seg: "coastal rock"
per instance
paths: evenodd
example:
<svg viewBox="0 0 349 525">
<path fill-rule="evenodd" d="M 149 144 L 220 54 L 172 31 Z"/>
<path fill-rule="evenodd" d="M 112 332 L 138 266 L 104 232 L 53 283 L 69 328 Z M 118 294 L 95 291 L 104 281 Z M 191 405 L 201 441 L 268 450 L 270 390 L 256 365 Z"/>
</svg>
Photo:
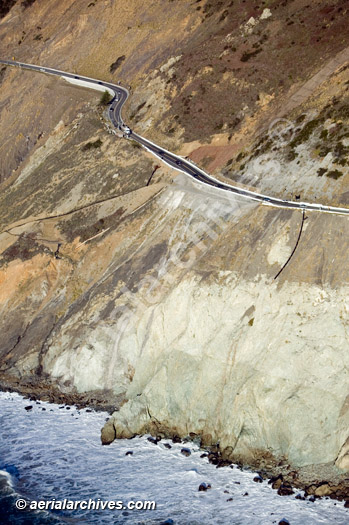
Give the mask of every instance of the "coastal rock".
<svg viewBox="0 0 349 525">
<path fill-rule="evenodd" d="M 217 453 L 214 453 L 212 452 L 208 454 L 208 460 L 211 464 L 216 465 L 218 465 L 219 461 L 219 457 Z"/>
<path fill-rule="evenodd" d="M 255 476 L 253 479 L 254 482 L 259 483 L 263 483 L 263 479 L 262 476 L 258 475 L 259 476 Z"/>
<path fill-rule="evenodd" d="M 277 492 L 281 496 L 288 496 L 294 494 L 294 492 L 291 486 L 285 485 L 286 484 L 281 484 Z"/>
<path fill-rule="evenodd" d="M 116 436 L 113 422 L 110 418 L 110 420 L 108 420 L 104 426 L 101 431 L 101 439 L 102 445 L 108 445 L 114 441 Z"/>
<path fill-rule="evenodd" d="M 328 483 L 323 483 L 322 485 L 318 486 L 315 490 L 315 496 L 322 497 L 327 496 L 331 494 L 333 490 L 332 489 L 329 485 Z"/>
<path fill-rule="evenodd" d="M 203 482 L 199 486 L 198 491 L 206 491 L 210 489 L 211 489 L 211 484 Z"/>
<path fill-rule="evenodd" d="M 281 473 L 280 475 L 271 477 L 269 481 L 268 480 L 268 484 L 271 484 L 273 489 L 276 490 L 278 490 L 282 484 L 283 482 L 283 476 Z"/>
<path fill-rule="evenodd" d="M 232 461 L 231 461 L 227 459 L 219 459 L 218 461 L 217 468 L 221 468 L 225 467 L 230 466 L 232 465 Z"/>
</svg>

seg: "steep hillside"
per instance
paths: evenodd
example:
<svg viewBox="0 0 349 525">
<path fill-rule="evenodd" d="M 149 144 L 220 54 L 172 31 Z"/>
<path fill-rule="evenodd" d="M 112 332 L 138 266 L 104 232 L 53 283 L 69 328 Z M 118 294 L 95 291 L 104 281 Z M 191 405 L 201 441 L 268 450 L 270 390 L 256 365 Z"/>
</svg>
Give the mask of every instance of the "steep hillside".
<svg viewBox="0 0 349 525">
<path fill-rule="evenodd" d="M 0 228 L 0 385 L 47 399 L 102 405 L 116 411 L 102 432 L 103 442 L 151 430 L 152 434 L 190 436 L 220 451 L 224 460 L 253 464 L 269 472 L 296 472 L 292 481 L 301 485 L 330 480 L 329 493 L 344 498 L 348 464 L 348 285 L 348 217 L 332 214 L 273 208 L 210 188 L 172 170 L 133 143 L 112 134 L 98 94 L 37 73 L 6 67 L 0 69 L 1 157 Z M 139 133 L 192 159 L 219 178 L 283 198 L 347 206 L 349 129 L 347 1 L 282 2 L 158 0 L 151 2 L 36 0 L 3 3 L 0 25 L 1 56 L 131 85 L 131 96 L 124 109 L 125 120 Z"/>
<path fill-rule="evenodd" d="M 109 80 L 119 80 L 132 86 L 134 92 L 127 111 L 131 123 L 141 132 L 175 149 L 189 142 L 185 151 L 195 151 L 202 141 L 219 147 L 226 162 L 246 143 L 246 135 L 260 128 L 261 120 L 270 119 L 283 106 L 295 89 L 338 53 L 349 46 L 349 36 L 346 26 L 348 8 L 346 0 L 307 2 L 303 0 L 271 1 L 258 6 L 252 1 L 156 1 L 149 5 L 136 1 L 129 3 L 98 0 L 91 2 L 64 0 L 60 2 L 35 0 L 30 2 L 18 1 L 1 23 L 0 36 L 2 54 L 23 61 L 30 61 Z M 39 102 L 43 92 L 43 80 L 26 75 L 24 82 L 31 93 L 35 90 L 37 103 L 35 116 L 30 114 L 33 109 L 25 108 L 28 123 L 38 122 L 33 126 L 25 125 L 19 120 L 15 126 L 8 105 L 8 93 L 15 91 L 18 78 L 13 72 L 6 72 L 0 101 L 7 109 L 2 117 L 3 130 L 11 129 L 16 142 L 2 144 L 1 155 L 9 159 L 2 167 L 1 177 L 8 176 L 12 169 L 17 167 L 36 143 L 38 135 L 47 129 L 40 129 L 52 111 L 45 115 L 45 105 Z M 56 94 L 53 119 L 64 113 L 66 98 Z M 17 111 L 26 100 L 26 96 L 13 100 L 13 113 Z M 204 155 L 212 160 L 217 157 L 218 150 L 211 148 Z"/>
</svg>

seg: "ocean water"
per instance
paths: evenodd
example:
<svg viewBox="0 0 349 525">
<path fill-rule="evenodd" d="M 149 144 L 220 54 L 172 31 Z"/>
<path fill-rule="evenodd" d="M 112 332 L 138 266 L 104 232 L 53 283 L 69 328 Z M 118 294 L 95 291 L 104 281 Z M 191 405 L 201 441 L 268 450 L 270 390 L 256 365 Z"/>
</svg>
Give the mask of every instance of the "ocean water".
<svg viewBox="0 0 349 525">
<path fill-rule="evenodd" d="M 146 436 L 117 441 L 109 446 L 100 445 L 100 430 L 108 416 L 102 412 L 91 412 L 70 407 L 31 402 L 18 395 L 1 392 L 0 398 L 0 524 L 7 524 L 151 524 L 172 523 L 176 525 L 234 524 L 248 525 L 277 524 L 285 517 L 291 525 L 334 524 L 349 524 L 349 509 L 345 509 L 342 503 L 324 499 L 313 502 L 298 500 L 293 496 L 287 497 L 278 496 L 267 482 L 257 483 L 253 481 L 255 473 L 234 468 L 217 468 L 200 455 L 204 452 L 192 444 L 175 444 L 165 439 L 156 445 L 148 441 Z M 32 510 L 27 508 L 35 501 L 90 501 L 122 501 L 123 509 Z M 131 502 L 140 502 L 155 501 L 156 510 L 131 510 L 126 507 Z M 15 503 L 20 499 L 25 501 L 26 509 L 18 510 Z M 200 483 L 211 484 L 211 490 L 198 491 Z M 188 458 L 180 452 L 184 446 L 192 451 Z M 34 408 L 26 412 L 25 407 L 30 405 Z M 164 447 L 169 442 L 171 449 Z"/>
</svg>

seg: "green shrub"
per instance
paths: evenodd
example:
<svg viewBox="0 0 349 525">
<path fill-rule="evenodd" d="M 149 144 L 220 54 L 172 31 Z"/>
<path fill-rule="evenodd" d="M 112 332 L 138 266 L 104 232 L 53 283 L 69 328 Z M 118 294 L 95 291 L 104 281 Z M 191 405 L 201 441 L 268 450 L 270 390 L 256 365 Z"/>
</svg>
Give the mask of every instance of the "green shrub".
<svg viewBox="0 0 349 525">
<path fill-rule="evenodd" d="M 252 52 L 249 52 L 245 51 L 242 56 L 240 60 L 243 62 L 246 62 L 251 58 L 259 54 L 262 50 L 262 48 L 259 48 Z"/>
<path fill-rule="evenodd" d="M 100 148 L 102 144 L 102 141 L 99 139 L 95 140 L 97 141 L 92 141 L 87 143 L 83 146 L 82 146 L 81 150 L 83 151 L 87 151 L 87 150 Z"/>
<path fill-rule="evenodd" d="M 325 173 L 326 175 L 327 169 L 323 168 L 319 168 L 319 171 L 318 169 L 317 175 L 321 177 L 321 175 L 322 177 Z"/>
<path fill-rule="evenodd" d="M 105 106 L 109 104 L 112 98 L 109 92 L 105 90 L 100 99 L 99 105 L 100 104 L 101 106 Z"/>
<path fill-rule="evenodd" d="M 294 139 L 291 142 L 289 147 L 294 148 L 307 141 L 313 133 L 318 126 L 322 123 L 322 119 L 314 119 L 314 120 L 307 122 Z"/>
<path fill-rule="evenodd" d="M 336 180 L 342 176 L 343 174 L 344 173 L 338 170 L 331 170 L 325 175 L 328 177 Z"/>
<path fill-rule="evenodd" d="M 126 57 L 127 56 L 123 55 L 119 57 L 118 57 L 116 61 L 111 64 L 109 70 L 110 68 L 110 72 L 113 73 L 119 68 L 126 58 Z"/>
</svg>

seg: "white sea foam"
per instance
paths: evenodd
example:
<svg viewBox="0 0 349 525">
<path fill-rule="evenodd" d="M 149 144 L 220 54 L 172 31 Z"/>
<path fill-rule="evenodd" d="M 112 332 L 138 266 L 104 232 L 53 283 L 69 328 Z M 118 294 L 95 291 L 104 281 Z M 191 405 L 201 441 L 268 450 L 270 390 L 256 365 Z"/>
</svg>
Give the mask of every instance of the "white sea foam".
<svg viewBox="0 0 349 525">
<path fill-rule="evenodd" d="M 13 484 L 11 476 L 6 470 L 0 470 L 0 478 L 2 478 L 6 479 L 6 484 L 11 488 L 13 488 Z"/>
</svg>

